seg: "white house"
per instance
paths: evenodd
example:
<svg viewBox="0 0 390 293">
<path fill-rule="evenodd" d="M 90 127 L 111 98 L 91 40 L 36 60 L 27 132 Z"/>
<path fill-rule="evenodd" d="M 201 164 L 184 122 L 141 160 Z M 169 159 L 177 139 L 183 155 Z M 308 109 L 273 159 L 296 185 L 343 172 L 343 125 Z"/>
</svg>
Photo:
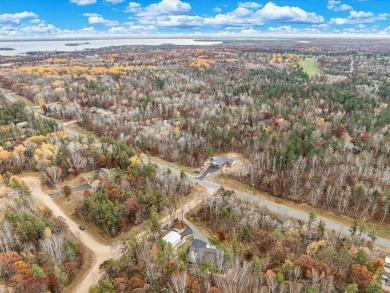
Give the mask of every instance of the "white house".
<svg viewBox="0 0 390 293">
<path fill-rule="evenodd" d="M 169 243 L 174 247 L 181 243 L 181 237 L 179 233 L 175 231 L 170 231 L 169 233 L 162 238 L 165 242 Z"/>
</svg>

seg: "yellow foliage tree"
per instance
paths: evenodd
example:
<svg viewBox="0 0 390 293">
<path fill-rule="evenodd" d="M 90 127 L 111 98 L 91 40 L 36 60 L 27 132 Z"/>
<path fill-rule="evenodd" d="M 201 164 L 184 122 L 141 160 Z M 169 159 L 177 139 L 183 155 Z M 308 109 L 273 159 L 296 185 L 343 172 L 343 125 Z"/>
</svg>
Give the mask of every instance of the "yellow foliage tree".
<svg viewBox="0 0 390 293">
<path fill-rule="evenodd" d="M 37 98 L 38 105 L 41 106 L 45 104 L 45 102 L 44 98 L 40 96 L 40 97 Z"/>
<path fill-rule="evenodd" d="M 23 162 L 25 158 L 24 153 L 25 155 L 26 147 L 23 146 L 25 145 L 19 145 L 15 147 L 12 153 L 12 157 L 19 163 L 19 162 Z"/>
<path fill-rule="evenodd" d="M 141 165 L 141 161 L 137 155 L 133 156 L 129 159 L 129 161 L 131 166 L 135 167 L 139 167 Z"/>
<path fill-rule="evenodd" d="M 56 145 L 47 143 L 42 143 L 42 145 L 35 150 L 34 154 L 34 158 L 36 162 L 42 165 L 49 165 L 51 161 L 55 158 L 58 153 L 58 148 Z"/>
<path fill-rule="evenodd" d="M 327 246 L 328 244 L 328 242 L 324 240 L 322 240 L 315 242 L 315 241 L 311 243 L 307 246 L 306 253 L 307 255 L 312 256 L 312 257 L 316 255 L 319 250 L 323 247 Z"/>
<path fill-rule="evenodd" d="M 43 143 L 47 141 L 47 137 L 43 135 L 40 135 L 36 136 L 32 136 L 26 139 L 28 140 L 28 141 L 39 144 Z"/>
<path fill-rule="evenodd" d="M 2 148 L 4 147 L 0 147 L 0 164 L 2 164 L 4 162 L 9 161 L 12 157 L 12 153 L 4 149 Z"/>
</svg>

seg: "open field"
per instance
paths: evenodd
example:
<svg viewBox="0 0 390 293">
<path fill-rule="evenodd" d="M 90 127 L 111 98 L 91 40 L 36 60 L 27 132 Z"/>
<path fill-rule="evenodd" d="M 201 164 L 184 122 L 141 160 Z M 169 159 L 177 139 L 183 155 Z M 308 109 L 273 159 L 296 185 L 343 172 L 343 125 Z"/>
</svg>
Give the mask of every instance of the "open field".
<svg viewBox="0 0 390 293">
<path fill-rule="evenodd" d="M 301 61 L 301 64 L 300 64 L 305 72 L 311 77 L 316 75 L 320 73 L 317 62 L 315 58 L 310 58 L 306 57 L 305 59 Z"/>
</svg>

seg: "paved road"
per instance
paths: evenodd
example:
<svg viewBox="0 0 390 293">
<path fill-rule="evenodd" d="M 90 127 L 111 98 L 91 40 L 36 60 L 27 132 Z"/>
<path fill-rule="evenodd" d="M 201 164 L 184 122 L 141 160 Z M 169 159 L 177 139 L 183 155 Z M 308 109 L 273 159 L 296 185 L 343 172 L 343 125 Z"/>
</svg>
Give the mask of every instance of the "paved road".
<svg viewBox="0 0 390 293">
<path fill-rule="evenodd" d="M 264 197 L 243 192 L 233 189 L 240 199 L 259 206 L 265 207 L 271 211 L 281 214 L 285 216 L 294 218 L 299 219 L 304 221 L 308 221 L 308 215 L 306 211 L 296 210 L 288 206 L 281 204 L 276 203 L 268 200 Z M 350 227 L 336 221 L 327 218 L 321 217 L 319 214 L 316 219 L 324 221 L 328 230 L 334 230 L 341 233 L 345 235 L 350 235 L 348 230 Z M 208 181 L 199 179 L 195 177 L 191 176 L 187 174 L 187 177 L 191 182 L 196 183 L 209 189 L 215 191 L 221 188 L 222 186 L 218 184 Z M 377 236 L 376 243 L 377 244 L 384 247 L 390 249 L 390 239 Z M 174 174 L 179 175 L 181 171 L 170 166 L 170 169 Z M 162 168 L 166 168 L 164 165 L 158 162 L 153 162 L 157 165 Z M 223 188 L 230 189 L 228 187 Z"/>
<path fill-rule="evenodd" d="M 206 176 L 212 173 L 216 172 L 220 170 L 220 168 L 212 167 L 214 166 L 209 165 L 207 169 L 203 172 L 203 174 L 197 177 L 196 178 L 196 179 L 203 180 L 207 177 Z"/>
<path fill-rule="evenodd" d="M 184 221 L 186 225 L 192 229 L 194 239 L 199 239 L 207 243 L 208 244 L 210 244 L 208 238 L 201 232 L 197 226 L 186 218 L 184 218 Z"/>
<path fill-rule="evenodd" d="M 81 185 L 74 187 L 71 188 L 71 191 L 74 192 L 80 191 L 87 190 L 90 188 L 89 184 L 85 184 Z M 62 191 L 58 191 L 60 192 L 56 192 L 48 195 L 52 198 L 54 198 L 62 194 Z"/>
</svg>

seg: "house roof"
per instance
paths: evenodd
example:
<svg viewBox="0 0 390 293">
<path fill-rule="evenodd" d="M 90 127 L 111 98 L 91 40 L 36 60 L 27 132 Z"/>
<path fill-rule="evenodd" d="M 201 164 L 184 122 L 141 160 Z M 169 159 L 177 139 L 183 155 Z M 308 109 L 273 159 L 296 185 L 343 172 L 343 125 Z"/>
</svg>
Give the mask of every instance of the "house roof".
<svg viewBox="0 0 390 293">
<path fill-rule="evenodd" d="M 222 156 L 218 156 L 220 157 L 215 157 L 212 159 L 212 163 L 221 166 L 227 163 L 231 165 L 233 165 L 235 162 L 235 160 Z"/>
<path fill-rule="evenodd" d="M 219 249 L 215 248 L 217 247 L 207 245 L 207 243 L 199 239 L 194 239 L 189 250 L 188 257 L 188 261 L 191 263 L 196 263 L 200 265 L 204 263 L 207 260 L 211 262 L 219 268 L 221 268 L 223 262 L 224 252 L 223 250 Z"/>
<path fill-rule="evenodd" d="M 213 157 L 212 163 L 217 165 L 220 166 L 224 165 L 225 163 L 225 159 L 224 161 L 223 157 L 215 157 L 214 159 Z"/>
<path fill-rule="evenodd" d="M 181 240 L 181 237 L 179 233 L 175 231 L 171 231 L 161 239 L 163 239 L 163 240 L 174 245 L 179 241 Z"/>
<path fill-rule="evenodd" d="M 206 248 L 207 244 L 207 243 L 199 239 L 194 239 L 191 245 L 191 248 L 195 249 Z"/>
</svg>

